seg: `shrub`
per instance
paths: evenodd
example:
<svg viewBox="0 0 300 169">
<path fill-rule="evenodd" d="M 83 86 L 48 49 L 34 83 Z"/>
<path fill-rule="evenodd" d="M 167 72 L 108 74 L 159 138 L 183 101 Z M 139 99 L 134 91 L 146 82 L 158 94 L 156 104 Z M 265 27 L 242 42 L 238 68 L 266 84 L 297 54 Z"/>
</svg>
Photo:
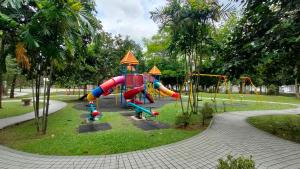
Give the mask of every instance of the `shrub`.
<svg viewBox="0 0 300 169">
<path fill-rule="evenodd" d="M 213 116 L 214 111 L 213 109 L 208 102 L 205 102 L 203 107 L 200 111 L 202 116 L 202 125 L 204 125 L 206 120 L 212 118 Z"/>
<path fill-rule="evenodd" d="M 175 121 L 175 125 L 177 125 L 179 127 L 187 127 L 190 123 L 190 117 L 188 113 L 182 113 L 184 114 L 177 115 Z"/>
<path fill-rule="evenodd" d="M 272 84 L 268 86 L 267 94 L 269 95 L 273 95 L 277 94 L 278 88 L 278 87 Z"/>
<path fill-rule="evenodd" d="M 300 121 L 296 119 L 292 118 L 288 118 L 288 119 L 285 126 L 287 127 L 287 131 L 291 134 L 289 134 L 292 140 L 295 140 L 296 142 L 300 142 L 300 138 L 298 133 L 300 132 L 300 126 L 296 125 L 299 124 L 300 124 Z"/>
<path fill-rule="evenodd" d="M 217 167 L 217 169 L 255 169 L 255 163 L 253 159 L 252 161 L 252 156 L 251 156 L 248 158 L 241 156 L 237 158 L 233 158 L 233 156 L 229 155 L 228 154 L 227 159 L 223 160 L 224 159 L 218 159 L 219 163 Z"/>
</svg>

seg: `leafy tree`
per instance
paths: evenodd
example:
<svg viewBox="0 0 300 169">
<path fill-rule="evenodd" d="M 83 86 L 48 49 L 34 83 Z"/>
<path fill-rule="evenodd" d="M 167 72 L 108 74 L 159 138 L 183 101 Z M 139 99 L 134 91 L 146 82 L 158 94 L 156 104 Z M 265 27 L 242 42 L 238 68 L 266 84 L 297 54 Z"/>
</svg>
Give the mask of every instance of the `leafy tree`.
<svg viewBox="0 0 300 169">
<path fill-rule="evenodd" d="M 188 74 L 196 73 L 200 73 L 202 68 L 202 60 L 208 56 L 209 56 L 212 51 L 212 45 L 214 42 L 212 36 L 212 30 L 214 21 L 218 21 L 221 15 L 225 12 L 218 3 L 217 1 L 211 0 L 207 1 L 195 0 L 170 0 L 164 8 L 151 12 L 152 19 L 157 22 L 160 23 L 161 29 L 166 28 L 170 30 L 171 38 L 171 42 L 169 46 L 169 50 L 174 56 L 178 57 L 182 57 L 185 61 L 185 68 L 188 73 L 186 77 L 193 85 L 193 90 L 196 91 L 198 89 L 199 81 L 199 76 L 192 78 Z M 188 113 L 190 117 L 192 113 L 199 111 L 199 106 L 197 101 L 198 93 L 194 92 L 192 98 L 189 96 L 186 110 L 184 111 L 182 106 L 183 113 Z"/>
<path fill-rule="evenodd" d="M 293 83 L 294 80 L 297 87 L 300 72 L 299 74 L 299 32 L 300 28 L 299 19 L 299 10 L 300 5 L 298 1 L 284 1 L 282 0 L 266 1 L 251 0 L 246 2 L 243 15 L 234 29 L 234 31 L 229 38 L 224 56 L 225 70 L 236 77 L 243 75 L 247 75 L 252 76 L 254 80 L 260 83 L 280 85 Z"/>
<path fill-rule="evenodd" d="M 13 1 L 7 0 L 5 0 L 0 2 L 0 109 L 2 106 L 2 101 L 3 83 L 2 85 L 3 79 L 3 75 L 6 71 L 6 57 L 9 55 L 15 56 L 14 52 L 16 48 L 16 44 L 18 40 L 18 36 L 23 25 L 27 23 L 28 21 L 28 17 L 32 16 L 34 12 L 34 8 L 29 8 L 29 7 L 32 2 L 32 0 L 17 0 Z"/>
<path fill-rule="evenodd" d="M 100 26 L 100 24 L 93 15 L 94 5 L 93 1 L 89 1 L 69 0 L 65 1 L 55 0 L 49 0 L 31 1 L 27 1 L 4 1 L 1 7 L 6 14 L 1 21 L 4 22 L 13 23 L 15 24 L 8 24 L 9 28 L 4 27 L 0 29 L 10 33 L 14 29 L 16 40 L 13 42 L 16 42 L 14 47 L 17 61 L 22 66 L 24 71 L 32 81 L 36 126 L 39 133 L 45 134 L 47 129 L 47 120 L 49 107 L 50 89 L 54 79 L 53 76 L 55 70 L 60 70 L 65 62 L 72 62 L 78 59 L 84 59 L 85 48 L 81 47 L 88 43 L 92 35 Z M 42 77 L 48 77 L 49 81 L 44 90 L 44 96 L 45 106 L 43 107 L 42 118 L 40 118 L 39 106 L 41 81 Z M 14 15 L 13 11 L 19 14 L 20 15 Z M 24 11 L 23 13 L 19 11 Z"/>
<path fill-rule="evenodd" d="M 183 61 L 182 59 L 171 57 L 173 56 L 169 54 L 168 48 L 170 44 L 170 37 L 171 39 L 170 33 L 166 30 L 164 29 L 155 35 L 150 39 L 144 39 L 145 47 L 146 45 L 147 51 L 145 52 L 145 56 L 147 59 L 146 70 L 149 70 L 148 71 L 155 65 L 162 71 L 162 75 L 160 79 L 166 84 L 175 85 L 182 84 L 185 78 L 185 74 L 186 74 L 184 67 Z"/>
<path fill-rule="evenodd" d="M 93 38 L 86 46 L 84 54 L 85 58 L 84 60 L 78 60 L 78 62 L 71 62 L 67 63 L 62 70 L 56 72 L 55 78 L 57 79 L 57 84 L 69 88 L 73 87 L 78 86 L 78 87 L 84 85 L 86 90 L 86 84 L 98 84 L 102 83 L 105 79 L 110 78 L 119 74 L 120 70 L 118 69 L 120 62 L 121 58 L 126 54 L 129 49 L 133 51 L 137 57 L 140 62 L 140 71 L 143 71 L 143 58 L 142 51 L 141 47 L 128 37 L 124 39 L 120 35 L 113 37 L 109 33 L 99 30 L 97 34 Z"/>
</svg>

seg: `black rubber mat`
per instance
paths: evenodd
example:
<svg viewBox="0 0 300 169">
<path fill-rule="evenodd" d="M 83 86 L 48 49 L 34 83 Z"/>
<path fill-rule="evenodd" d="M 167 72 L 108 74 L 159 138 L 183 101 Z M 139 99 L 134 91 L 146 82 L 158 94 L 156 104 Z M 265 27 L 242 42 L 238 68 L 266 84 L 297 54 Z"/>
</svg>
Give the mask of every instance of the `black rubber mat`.
<svg viewBox="0 0 300 169">
<path fill-rule="evenodd" d="M 162 129 L 166 129 L 171 127 L 167 124 L 162 123 L 157 121 L 147 120 L 134 120 L 132 119 L 134 125 L 139 128 L 145 131 L 153 130 Z"/>
<path fill-rule="evenodd" d="M 112 129 L 111 125 L 108 123 L 99 123 L 95 124 L 88 124 L 80 125 L 78 129 L 78 132 L 81 133 L 91 132 L 102 131 L 108 130 Z"/>
</svg>

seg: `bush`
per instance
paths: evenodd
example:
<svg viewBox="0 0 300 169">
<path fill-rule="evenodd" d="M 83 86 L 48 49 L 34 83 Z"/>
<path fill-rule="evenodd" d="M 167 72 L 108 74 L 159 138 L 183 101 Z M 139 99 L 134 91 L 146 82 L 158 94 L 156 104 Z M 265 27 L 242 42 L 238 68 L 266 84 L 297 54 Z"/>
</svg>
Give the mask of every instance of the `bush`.
<svg viewBox="0 0 300 169">
<path fill-rule="evenodd" d="M 203 107 L 200 111 L 202 115 L 202 125 L 204 125 L 206 120 L 212 118 L 213 116 L 214 111 L 213 109 L 208 102 L 205 102 Z"/>
<path fill-rule="evenodd" d="M 273 95 L 277 94 L 278 88 L 278 87 L 272 84 L 268 86 L 267 94 L 269 95 Z"/>
<path fill-rule="evenodd" d="M 237 158 L 233 158 L 233 156 L 229 155 L 228 155 L 226 160 L 220 159 L 218 160 L 219 162 L 217 169 L 255 169 L 255 163 L 253 159 L 252 161 L 252 156 L 249 157 L 251 158 L 247 158 L 242 156 Z"/>
<path fill-rule="evenodd" d="M 175 121 L 175 125 L 177 125 L 179 127 L 187 127 L 190 123 L 190 115 L 189 117 L 188 113 L 182 113 L 184 114 L 177 115 Z"/>
</svg>

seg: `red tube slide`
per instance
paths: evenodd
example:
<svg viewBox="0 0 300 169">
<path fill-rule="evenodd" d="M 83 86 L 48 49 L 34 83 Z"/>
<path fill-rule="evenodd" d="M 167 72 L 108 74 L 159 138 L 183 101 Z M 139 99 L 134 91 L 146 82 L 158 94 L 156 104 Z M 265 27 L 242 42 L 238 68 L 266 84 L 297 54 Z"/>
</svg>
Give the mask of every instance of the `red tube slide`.
<svg viewBox="0 0 300 169">
<path fill-rule="evenodd" d="M 124 97 L 127 101 L 127 99 L 131 99 L 137 94 L 143 91 L 144 90 L 144 86 L 139 86 L 141 87 L 137 87 L 124 93 Z"/>
<path fill-rule="evenodd" d="M 110 89 L 118 85 L 119 84 L 123 84 L 125 81 L 125 77 L 123 76 L 116 76 L 118 77 L 113 77 L 113 78 L 108 80 L 103 83 L 98 87 L 93 90 L 92 91 L 92 92 L 88 94 L 87 99 L 90 101 L 94 100 L 99 97 L 103 94 L 109 94 Z"/>
<path fill-rule="evenodd" d="M 133 99 L 135 95 L 136 95 L 141 92 L 144 92 L 144 85 L 143 85 L 139 87 L 137 87 L 124 93 L 124 97 L 126 100 L 129 99 Z M 149 93 L 144 93 L 146 98 L 148 99 L 150 103 L 154 103 L 154 99 L 152 97 Z"/>
</svg>

